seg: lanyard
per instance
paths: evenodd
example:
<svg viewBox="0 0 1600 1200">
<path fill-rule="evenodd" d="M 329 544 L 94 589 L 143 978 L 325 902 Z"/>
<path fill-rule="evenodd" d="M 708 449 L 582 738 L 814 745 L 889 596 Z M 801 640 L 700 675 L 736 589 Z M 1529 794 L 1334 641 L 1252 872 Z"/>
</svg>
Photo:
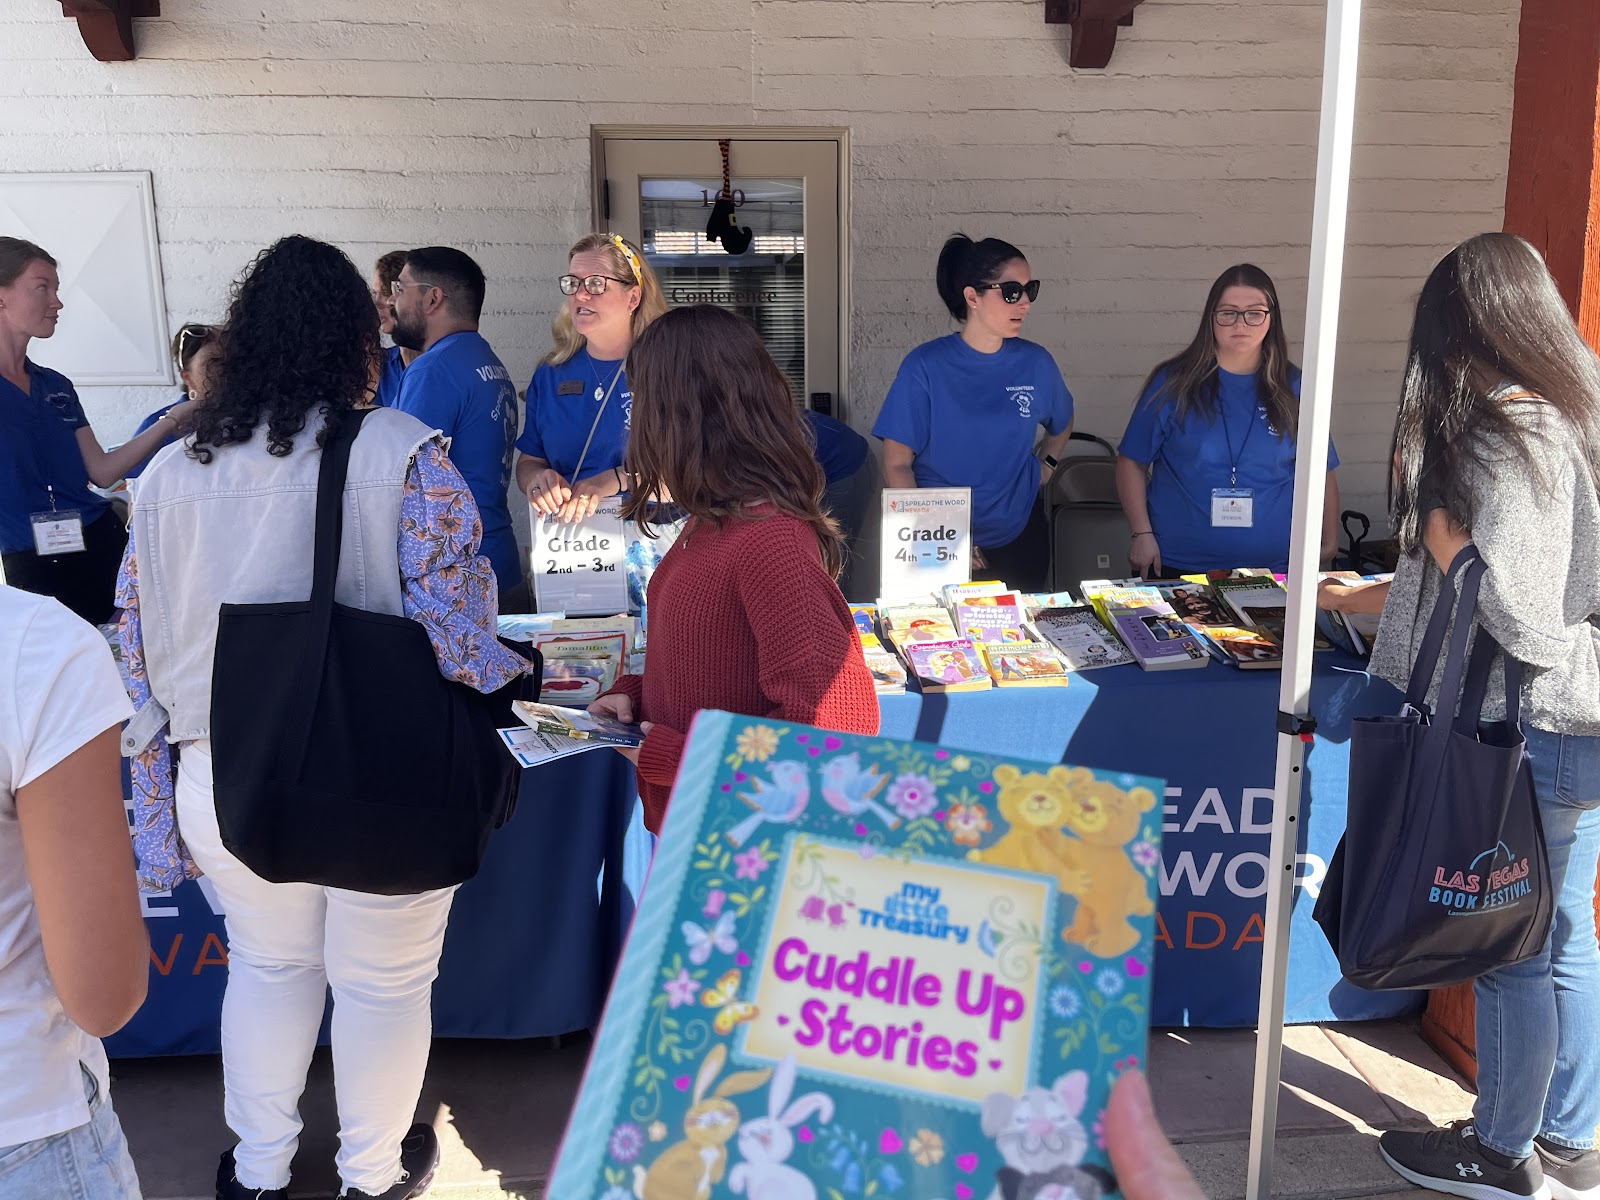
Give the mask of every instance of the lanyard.
<svg viewBox="0 0 1600 1200">
<path fill-rule="evenodd" d="M 610 384 L 606 389 L 572 475 L 571 483 L 576 484 L 600 420 L 608 404 L 613 391 L 623 372 L 625 366 L 625 362 L 616 369 Z M 591 373 L 593 371 L 591 359 Z"/>
<path fill-rule="evenodd" d="M 1238 466 L 1253 434 L 1258 415 L 1256 403 L 1251 403 L 1248 419 L 1249 423 L 1237 454 L 1235 454 L 1224 408 L 1221 404 L 1221 397 L 1219 388 L 1218 420 L 1222 427 L 1228 450 L 1230 465 L 1230 487 L 1237 488 L 1237 474 Z"/>
</svg>

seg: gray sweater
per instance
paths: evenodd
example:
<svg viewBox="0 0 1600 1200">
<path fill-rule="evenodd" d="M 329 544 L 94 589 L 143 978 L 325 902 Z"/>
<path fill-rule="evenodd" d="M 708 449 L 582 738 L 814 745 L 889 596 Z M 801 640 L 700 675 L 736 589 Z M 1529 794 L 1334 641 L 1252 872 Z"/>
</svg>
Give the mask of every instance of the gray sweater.
<svg viewBox="0 0 1600 1200">
<path fill-rule="evenodd" d="M 1471 535 L 1487 567 L 1480 587 L 1478 620 L 1507 652 L 1526 665 L 1523 699 L 1523 721 L 1548 732 L 1600 736 L 1600 544 L 1600 501 L 1577 439 L 1560 414 L 1539 400 L 1509 401 L 1507 410 L 1530 432 L 1534 471 L 1503 438 L 1482 438 L 1486 469 L 1470 469 L 1466 479 L 1476 511 Z M 1372 672 L 1404 688 L 1444 576 L 1425 551 L 1401 559 L 1387 599 L 1371 660 Z M 1485 720 L 1504 716 L 1504 672 L 1496 665 L 1484 711 Z M 1428 699 L 1437 708 L 1437 673 Z"/>
</svg>

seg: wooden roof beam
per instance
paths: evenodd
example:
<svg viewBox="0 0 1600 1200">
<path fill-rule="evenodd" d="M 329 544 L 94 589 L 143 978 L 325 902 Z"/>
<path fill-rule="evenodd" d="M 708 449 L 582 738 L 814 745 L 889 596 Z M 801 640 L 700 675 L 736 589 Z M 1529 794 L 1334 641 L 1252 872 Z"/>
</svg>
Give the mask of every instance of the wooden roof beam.
<svg viewBox="0 0 1600 1200">
<path fill-rule="evenodd" d="M 135 17 L 160 16 L 159 0 L 61 0 L 63 16 L 77 21 L 80 36 L 93 57 L 102 62 L 130 61 L 136 57 L 132 22 Z"/>
<path fill-rule="evenodd" d="M 1066 24 L 1072 27 L 1069 64 L 1074 68 L 1103 69 L 1108 65 L 1115 46 L 1118 27 L 1132 26 L 1134 10 L 1142 0 L 1045 0 L 1045 19 L 1047 24 Z"/>
</svg>

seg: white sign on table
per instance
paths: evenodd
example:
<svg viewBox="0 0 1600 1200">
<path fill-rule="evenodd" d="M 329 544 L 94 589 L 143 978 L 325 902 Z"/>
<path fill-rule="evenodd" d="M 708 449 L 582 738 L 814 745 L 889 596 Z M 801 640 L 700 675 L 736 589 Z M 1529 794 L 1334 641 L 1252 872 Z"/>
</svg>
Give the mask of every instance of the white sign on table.
<svg viewBox="0 0 1600 1200">
<path fill-rule="evenodd" d="M 945 585 L 970 581 L 971 551 L 970 526 L 971 488 L 949 488 L 883 489 L 882 498 L 880 597 L 887 600 L 911 599 L 938 592 Z"/>
<path fill-rule="evenodd" d="M 594 514 L 577 524 L 561 524 L 536 512 L 531 513 L 531 575 L 536 603 L 539 611 L 560 611 L 572 616 L 606 616 L 628 612 L 628 592 L 625 566 L 626 544 L 619 502 L 614 498 L 602 504 Z"/>
</svg>

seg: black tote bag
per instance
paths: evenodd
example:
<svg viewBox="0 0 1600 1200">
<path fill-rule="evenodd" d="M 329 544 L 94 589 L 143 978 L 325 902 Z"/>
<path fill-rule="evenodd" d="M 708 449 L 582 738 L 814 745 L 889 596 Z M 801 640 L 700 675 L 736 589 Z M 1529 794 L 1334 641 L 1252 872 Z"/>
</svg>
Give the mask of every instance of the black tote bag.
<svg viewBox="0 0 1600 1200">
<path fill-rule="evenodd" d="M 223 844 L 255 873 L 270 882 L 303 882 L 384 895 L 412 894 L 459 884 L 476 873 L 490 833 L 509 817 L 520 772 L 494 730 L 516 723 L 509 703 L 537 688 L 537 673 L 486 695 L 441 676 L 429 638 L 419 622 L 397 616 L 354 609 L 334 601 L 349 456 L 366 412 L 356 410 L 325 445 L 319 470 L 312 591 L 308 602 L 221 605 L 215 653 L 211 719 L 215 803 Z"/>
<path fill-rule="evenodd" d="M 1554 905 L 1543 832 L 1519 725 L 1522 667 L 1504 655 L 1507 701 L 1505 721 L 1482 726 L 1479 719 L 1493 660 L 1502 653 L 1487 631 L 1479 629 L 1468 663 L 1467 647 L 1485 564 L 1469 544 L 1450 567 L 1413 668 L 1401 715 L 1354 720 L 1351 735 L 1347 828 L 1332 860 L 1314 911 L 1348 981 L 1371 990 L 1444 987 L 1532 957 L 1544 947 Z M 1430 713 L 1426 699 L 1454 607 L 1456 612 L 1439 696 L 1440 714 Z M 1459 602 L 1452 582 L 1461 573 Z"/>
</svg>

